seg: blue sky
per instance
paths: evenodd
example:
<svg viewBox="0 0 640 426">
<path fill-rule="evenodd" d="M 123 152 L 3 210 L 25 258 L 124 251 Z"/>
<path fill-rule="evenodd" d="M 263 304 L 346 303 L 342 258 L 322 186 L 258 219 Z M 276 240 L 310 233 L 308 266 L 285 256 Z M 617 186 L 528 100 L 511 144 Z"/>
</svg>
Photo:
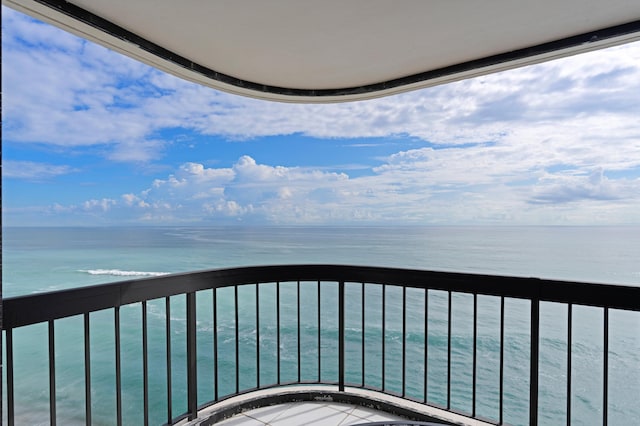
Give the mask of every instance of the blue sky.
<svg viewBox="0 0 640 426">
<path fill-rule="evenodd" d="M 2 12 L 3 168 L 3 225 L 214 225 L 243 224 L 294 225 L 524 225 L 577 225 L 640 224 L 640 42 L 456 83 L 371 101 L 328 105 L 294 105 L 243 98 L 187 83 L 4 7 Z"/>
</svg>

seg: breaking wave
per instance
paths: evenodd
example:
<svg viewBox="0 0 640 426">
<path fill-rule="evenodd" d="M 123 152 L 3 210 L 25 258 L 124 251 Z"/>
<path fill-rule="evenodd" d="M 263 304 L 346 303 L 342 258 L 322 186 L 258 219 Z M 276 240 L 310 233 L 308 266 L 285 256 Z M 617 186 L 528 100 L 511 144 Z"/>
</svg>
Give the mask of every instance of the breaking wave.
<svg viewBox="0 0 640 426">
<path fill-rule="evenodd" d="M 158 276 L 170 274 L 167 272 L 156 272 L 134 271 L 128 271 L 116 269 L 93 269 L 91 270 L 79 270 L 79 272 L 87 273 L 91 275 L 100 275 L 123 276 L 131 276 L 135 277 L 150 276 Z"/>
</svg>

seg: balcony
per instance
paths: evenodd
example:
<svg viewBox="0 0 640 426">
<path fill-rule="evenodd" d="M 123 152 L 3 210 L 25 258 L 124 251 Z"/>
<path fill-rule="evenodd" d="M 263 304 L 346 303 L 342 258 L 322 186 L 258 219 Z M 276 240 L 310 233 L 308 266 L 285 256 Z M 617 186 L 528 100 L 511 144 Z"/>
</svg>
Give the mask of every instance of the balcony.
<svg viewBox="0 0 640 426">
<path fill-rule="evenodd" d="M 637 327 L 624 333 L 639 333 L 640 288 L 522 278 L 341 265 L 289 265 L 212 270 L 142 279 L 13 298 L 4 300 L 6 419 L 8 425 L 21 424 L 28 412 L 31 395 L 25 395 L 17 389 L 33 367 L 24 361 L 19 340 L 24 332 L 41 333 L 48 374 L 38 394 L 47 395 L 49 423 L 180 424 L 212 424 L 250 409 L 292 402 L 327 401 L 378 410 L 410 421 L 452 424 L 549 424 L 550 413 L 569 425 L 575 415 L 572 399 L 584 396 L 584 390 L 574 384 L 586 378 L 572 375 L 576 349 L 575 336 L 590 332 L 601 369 L 595 369 L 587 379 L 597 382 L 600 417 L 591 424 L 609 424 L 613 370 L 622 368 L 610 347 L 613 333 L 622 328 Z M 114 397 L 112 418 L 105 421 L 98 402 Z M 60 366 L 60 351 L 80 351 L 73 365 Z M 68 374 L 80 375 L 79 383 L 61 389 L 60 382 Z M 104 382 L 113 382 L 113 392 L 105 392 Z M 139 393 L 128 390 L 139 380 Z M 593 333 L 594 321 L 603 332 Z M 552 351 L 554 362 L 544 360 Z"/>
</svg>

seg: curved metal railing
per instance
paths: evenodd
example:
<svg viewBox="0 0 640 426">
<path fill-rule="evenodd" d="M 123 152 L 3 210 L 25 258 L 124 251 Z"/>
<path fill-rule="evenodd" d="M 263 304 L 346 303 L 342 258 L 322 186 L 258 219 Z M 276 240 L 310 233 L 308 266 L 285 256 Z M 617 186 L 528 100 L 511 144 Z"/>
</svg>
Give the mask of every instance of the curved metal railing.
<svg viewBox="0 0 640 426">
<path fill-rule="evenodd" d="M 92 351 L 92 323 L 97 311 L 113 311 L 114 365 L 117 425 L 123 424 L 123 382 L 122 355 L 129 341 L 121 335 L 132 324 L 121 322 L 121 306 L 140 306 L 142 393 L 143 423 L 150 424 L 150 399 L 166 393 L 166 424 L 195 419 L 199 410 L 236 395 L 286 384 L 333 384 L 342 392 L 346 386 L 375 390 L 451 411 L 462 411 L 470 418 L 484 418 L 478 410 L 478 379 L 480 340 L 479 299 L 491 298 L 497 320 L 496 372 L 499 385 L 495 393 L 496 412 L 488 421 L 495 424 L 504 424 L 505 349 L 505 301 L 522 300 L 528 341 L 524 355 L 528 369 L 524 399 L 528 399 L 528 425 L 538 425 L 539 402 L 541 303 L 559 303 L 567 308 L 567 424 L 571 423 L 571 346 L 573 306 L 590 306 L 601 308 L 603 315 L 602 393 L 603 423 L 608 419 L 609 311 L 614 310 L 640 311 L 640 288 L 510 277 L 339 265 L 293 265 L 234 268 L 179 274 L 4 299 L 4 324 L 6 356 L 6 412 L 8 425 L 16 423 L 14 384 L 21 379 L 14 370 L 14 334 L 27 325 L 47 324 L 49 383 L 43 385 L 43 392 L 48 392 L 50 424 L 57 423 L 56 323 L 65 317 L 82 316 L 83 362 L 77 362 L 84 370 L 84 422 L 92 424 L 96 353 Z M 167 388 L 160 390 L 150 384 L 150 360 L 157 364 L 158 353 L 149 351 L 149 305 L 164 305 L 164 369 Z M 433 315 L 440 315 L 442 360 L 439 395 L 433 396 L 430 379 Z M 457 392 L 452 379 L 453 358 L 460 352 L 467 352 L 471 380 L 469 392 Z M 176 316 L 185 323 L 184 366 L 176 368 L 175 353 L 179 351 L 172 333 Z M 184 371 L 186 386 L 185 411 L 176 405 L 176 372 Z M 469 326 L 468 341 L 461 344 L 454 323 L 460 315 Z M 197 312 L 208 312 L 211 329 L 197 330 L 202 321 Z M 174 306 L 184 296 L 184 310 Z M 456 308 L 464 298 L 465 309 Z M 203 346 L 204 335 L 211 345 Z M 212 390 L 204 397 L 203 387 Z M 203 368 L 205 354 L 209 366 Z M 222 322 L 230 326 L 221 331 Z"/>
</svg>

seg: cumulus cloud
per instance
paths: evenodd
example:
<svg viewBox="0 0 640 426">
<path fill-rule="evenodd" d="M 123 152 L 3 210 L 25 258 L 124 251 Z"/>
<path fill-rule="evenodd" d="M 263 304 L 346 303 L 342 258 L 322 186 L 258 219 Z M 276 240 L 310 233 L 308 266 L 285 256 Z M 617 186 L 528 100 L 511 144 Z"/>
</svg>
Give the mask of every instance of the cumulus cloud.
<svg viewBox="0 0 640 426">
<path fill-rule="evenodd" d="M 82 204 L 82 208 L 86 211 L 95 211 L 106 212 L 110 210 L 112 206 L 116 205 L 116 200 L 104 198 L 99 200 L 95 199 L 90 200 L 86 201 Z"/>
<path fill-rule="evenodd" d="M 141 100 L 147 93 L 144 83 L 151 71 L 148 67 L 11 10 L 3 7 L 3 34 L 2 45 L 4 62 L 12 65 L 3 68 L 4 121 L 9 124 L 5 129 L 5 140 L 69 147 L 88 146 L 100 144 L 120 144 L 130 142 L 144 142 L 151 133 L 150 120 L 144 120 L 139 109 Z M 141 87 L 135 82 L 143 82 Z"/>
<path fill-rule="evenodd" d="M 555 204 L 568 203 L 585 200 L 609 201 L 614 200 L 631 200 L 640 198 L 640 179 L 625 179 L 611 180 L 606 177 L 603 169 L 599 168 L 588 175 L 580 174 L 556 174 L 542 176 L 533 189 L 533 194 L 529 202 L 535 204 Z"/>
<path fill-rule="evenodd" d="M 123 199 L 128 206 L 141 206 L 144 202 L 146 218 L 151 218 L 158 206 L 162 206 L 163 217 L 173 211 L 175 221 L 204 221 L 229 218 L 241 218 L 247 216 L 260 222 L 286 222 L 280 214 L 286 210 L 297 211 L 296 216 L 302 223 L 306 220 L 300 213 L 300 206 L 321 201 L 316 194 L 325 191 L 334 193 L 339 183 L 349 179 L 345 174 L 259 164 L 249 156 L 243 156 L 230 168 L 208 168 L 198 163 L 186 163 L 180 166 L 178 170 L 164 179 L 156 179 L 150 187 L 139 194 L 127 194 Z"/>
<path fill-rule="evenodd" d="M 453 167 L 460 156 L 485 155 L 481 146 L 474 150 L 460 147 L 434 150 L 412 150 L 390 156 L 386 164 L 376 169 L 373 175 L 350 177 L 346 174 L 302 168 L 259 164 L 250 156 L 243 156 L 230 168 L 211 168 L 199 163 L 185 163 L 164 179 L 157 179 L 146 189 L 137 193 L 125 193 L 117 200 L 110 199 L 90 200 L 81 204 L 80 208 L 56 206 L 59 212 L 66 210 L 75 213 L 104 213 L 105 221 L 115 217 L 130 222 L 185 224 L 237 223 L 288 224 L 402 224 L 501 223 L 544 223 L 549 220 L 571 223 L 594 223 L 593 211 L 603 211 L 602 220 L 613 217 L 632 223 L 640 206 L 640 179 L 609 179 L 601 168 L 587 175 L 565 169 L 552 172 L 533 167 L 527 174 L 515 173 L 507 160 L 502 170 L 494 163 L 480 161 L 472 174 L 441 173 L 440 166 Z M 564 206 L 582 202 L 580 215 Z"/>
</svg>

